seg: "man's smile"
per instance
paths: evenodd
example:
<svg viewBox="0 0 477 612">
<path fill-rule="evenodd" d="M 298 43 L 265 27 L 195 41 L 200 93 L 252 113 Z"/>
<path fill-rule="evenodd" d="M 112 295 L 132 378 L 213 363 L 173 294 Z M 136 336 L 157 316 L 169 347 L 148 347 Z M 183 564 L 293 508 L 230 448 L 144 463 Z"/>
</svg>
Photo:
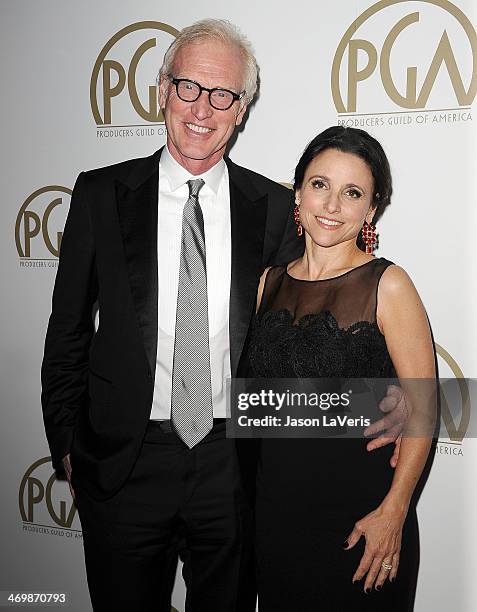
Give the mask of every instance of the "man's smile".
<svg viewBox="0 0 477 612">
<path fill-rule="evenodd" d="M 185 123 L 186 127 L 190 130 L 196 133 L 200 134 L 204 134 L 209 133 L 213 131 L 212 128 L 204 127 L 206 126 L 201 126 L 191 123 Z"/>
</svg>

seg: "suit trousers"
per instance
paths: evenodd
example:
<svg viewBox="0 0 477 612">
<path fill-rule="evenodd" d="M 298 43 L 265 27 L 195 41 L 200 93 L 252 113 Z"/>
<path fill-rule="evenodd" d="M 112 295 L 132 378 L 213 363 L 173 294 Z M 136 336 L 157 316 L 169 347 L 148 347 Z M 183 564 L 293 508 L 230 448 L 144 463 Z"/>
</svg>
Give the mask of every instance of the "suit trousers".
<svg viewBox="0 0 477 612">
<path fill-rule="evenodd" d="M 73 477 L 77 507 L 82 527 L 88 585 L 94 612 L 133 610 L 140 612 L 170 612 L 170 598 L 175 575 L 178 548 L 184 561 L 183 574 L 187 589 L 186 612 L 253 612 L 255 608 L 255 591 L 252 536 L 253 532 L 251 506 L 245 494 L 237 458 L 235 440 L 225 438 L 225 420 L 214 420 L 214 429 L 197 445 L 190 450 L 174 432 L 153 421 L 149 421 L 140 454 L 124 486 L 112 497 L 104 501 L 93 500 Z"/>
</svg>

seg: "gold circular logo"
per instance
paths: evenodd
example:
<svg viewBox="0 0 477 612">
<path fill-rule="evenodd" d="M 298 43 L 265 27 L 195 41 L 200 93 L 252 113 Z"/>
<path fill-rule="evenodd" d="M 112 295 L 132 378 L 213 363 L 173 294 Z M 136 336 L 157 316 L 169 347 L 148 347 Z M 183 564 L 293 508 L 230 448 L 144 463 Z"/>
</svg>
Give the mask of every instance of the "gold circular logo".
<svg viewBox="0 0 477 612">
<path fill-rule="evenodd" d="M 24 201 L 17 215 L 15 226 L 15 241 L 18 254 L 21 258 L 32 258 L 32 245 L 36 237 L 41 235 L 41 244 L 35 254 L 39 255 L 59 257 L 60 246 L 69 203 L 72 192 L 69 188 L 58 185 L 48 185 L 35 191 Z M 50 217 L 55 210 L 61 211 L 61 215 L 56 215 L 54 225 Z M 50 229 L 53 224 L 56 229 L 56 236 Z M 45 247 L 49 254 L 45 253 Z"/>
<path fill-rule="evenodd" d="M 68 501 L 61 499 L 57 499 L 53 492 L 54 485 L 57 481 L 55 472 L 51 470 L 51 457 L 45 457 L 34 462 L 26 471 L 21 481 L 19 489 L 19 507 L 22 520 L 26 522 L 34 523 L 37 515 L 43 509 L 43 516 L 45 504 L 50 519 L 58 526 L 69 529 L 72 525 L 76 513 L 76 509 L 70 495 Z"/>
<path fill-rule="evenodd" d="M 452 371 L 456 379 L 458 385 L 461 401 L 461 418 L 458 424 L 455 423 L 445 395 L 442 389 L 440 394 L 441 416 L 448 434 L 449 439 L 454 442 L 462 442 L 468 429 L 471 415 L 471 403 L 468 383 L 461 369 L 453 357 L 440 345 L 436 343 L 436 353 L 445 361 Z"/>
<path fill-rule="evenodd" d="M 420 21 L 420 11 L 412 11 L 394 23 L 381 25 L 379 32 L 384 28 L 387 34 L 379 54 L 373 41 L 357 36 L 359 28 L 372 17 L 391 6 L 409 4 L 409 0 L 381 0 L 364 11 L 349 27 L 339 43 L 333 61 L 331 77 L 331 89 L 336 110 L 340 113 L 356 113 L 358 104 L 358 85 L 364 82 L 376 72 L 379 59 L 379 73 L 382 85 L 389 99 L 399 107 L 406 109 L 425 109 L 440 69 L 445 66 L 459 107 L 467 107 L 472 104 L 477 92 L 477 34 L 472 24 L 463 11 L 447 0 L 420 0 L 411 4 L 433 5 L 442 9 L 459 23 L 470 45 L 472 67 L 470 83 L 465 88 L 462 69 L 455 55 L 447 31 L 443 30 L 432 60 L 423 80 L 420 92 L 416 84 L 421 81 L 417 66 L 405 66 L 405 93 L 399 91 L 391 67 L 391 51 L 400 34 L 408 27 Z M 347 50 L 347 73 L 344 78 L 346 93 L 346 103 L 341 90 L 340 71 Z M 416 64 L 420 62 L 419 52 L 425 45 L 426 38 L 421 38 L 414 51 Z M 360 52 L 366 57 L 366 66 L 358 68 Z"/>
<path fill-rule="evenodd" d="M 143 21 L 126 26 L 109 39 L 102 49 L 93 67 L 90 84 L 90 99 L 92 112 L 97 125 L 111 125 L 113 116 L 112 109 L 113 100 L 117 102 L 127 83 L 127 91 L 129 100 L 137 117 L 147 122 L 162 123 L 164 120 L 158 102 L 155 80 L 160 66 L 159 58 L 154 66 L 155 72 L 149 76 L 150 83 L 147 88 L 147 102 L 145 106 L 141 100 L 137 88 L 136 78 L 139 65 L 146 53 L 157 46 L 157 37 L 150 37 L 140 42 L 133 35 L 138 32 L 149 30 L 155 30 L 175 38 L 179 32 L 173 26 L 157 21 Z M 107 57 L 111 50 L 127 37 L 131 37 L 131 44 L 118 60 Z M 170 45 L 173 39 L 165 38 L 166 48 Z M 100 74 L 102 73 L 101 83 L 98 83 Z M 101 111 L 98 101 L 99 97 L 101 101 Z M 98 85 L 101 91 L 98 95 Z"/>
</svg>

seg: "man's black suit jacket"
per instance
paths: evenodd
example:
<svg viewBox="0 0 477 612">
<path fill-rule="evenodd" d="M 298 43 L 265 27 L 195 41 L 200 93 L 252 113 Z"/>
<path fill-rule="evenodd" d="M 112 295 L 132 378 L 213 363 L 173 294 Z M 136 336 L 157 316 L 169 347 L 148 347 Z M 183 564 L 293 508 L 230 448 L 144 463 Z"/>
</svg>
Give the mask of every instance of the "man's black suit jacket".
<svg viewBox="0 0 477 612">
<path fill-rule="evenodd" d="M 162 149 L 149 157 L 131 160 L 80 174 L 75 185 L 62 242 L 42 365 L 42 402 L 45 427 L 54 466 L 61 467 L 61 458 L 70 452 L 74 480 L 95 499 L 104 499 L 115 493 L 126 480 L 140 451 L 152 404 L 156 358 L 158 299 L 157 254 L 158 167 Z M 226 157 L 230 183 L 232 261 L 229 316 L 231 372 L 235 376 L 254 309 L 259 277 L 266 266 L 294 259 L 303 252 L 303 243 L 297 238 L 293 220 L 292 191 L 256 173 L 235 164 Z M 96 333 L 92 314 L 96 301 L 99 307 L 99 326 Z"/>
</svg>

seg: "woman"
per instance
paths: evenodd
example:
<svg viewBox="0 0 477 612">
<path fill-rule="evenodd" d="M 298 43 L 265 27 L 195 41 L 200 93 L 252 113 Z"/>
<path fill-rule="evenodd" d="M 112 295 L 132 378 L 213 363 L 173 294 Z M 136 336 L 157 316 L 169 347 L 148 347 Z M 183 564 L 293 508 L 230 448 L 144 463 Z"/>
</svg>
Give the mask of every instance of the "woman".
<svg viewBox="0 0 477 612">
<path fill-rule="evenodd" d="M 267 269 L 260 280 L 256 316 L 249 341 L 248 358 L 251 374 L 256 377 L 390 378 L 398 376 L 405 388 L 407 379 L 435 379 L 434 351 L 424 307 L 406 271 L 384 259 L 371 256 L 375 236 L 373 222 L 391 200 L 392 184 L 388 161 L 380 144 L 365 131 L 333 126 L 316 137 L 305 150 L 295 171 L 295 216 L 299 233 L 304 231 L 306 248 L 302 257 L 285 265 Z M 412 610 L 419 556 L 417 519 L 412 495 L 428 456 L 431 437 L 404 437 L 395 471 L 389 465 L 392 444 L 367 454 L 364 439 L 262 439 L 257 483 L 257 551 L 260 612 L 392 610 Z"/>
</svg>

